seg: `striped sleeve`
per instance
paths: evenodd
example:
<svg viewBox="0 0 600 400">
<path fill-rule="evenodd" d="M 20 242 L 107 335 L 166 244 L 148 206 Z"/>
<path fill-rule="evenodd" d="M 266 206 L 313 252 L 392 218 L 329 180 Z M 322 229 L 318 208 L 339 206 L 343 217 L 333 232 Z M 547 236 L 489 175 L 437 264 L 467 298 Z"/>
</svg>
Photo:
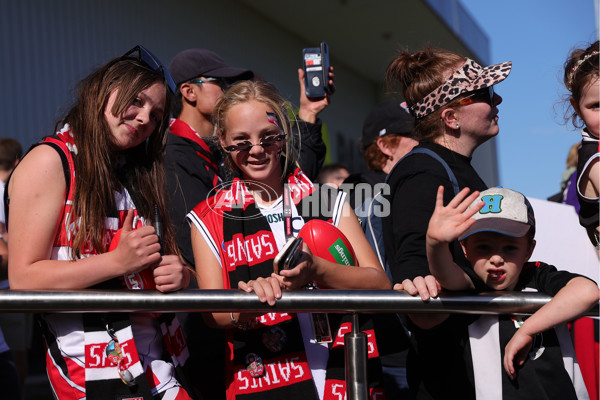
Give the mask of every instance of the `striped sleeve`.
<svg viewBox="0 0 600 400">
<path fill-rule="evenodd" d="M 343 191 L 339 191 L 337 195 L 333 211 L 332 217 L 332 221 L 333 225 L 337 227 L 339 223 L 343 211 L 343 207 L 346 200 L 347 193 Z"/>
</svg>

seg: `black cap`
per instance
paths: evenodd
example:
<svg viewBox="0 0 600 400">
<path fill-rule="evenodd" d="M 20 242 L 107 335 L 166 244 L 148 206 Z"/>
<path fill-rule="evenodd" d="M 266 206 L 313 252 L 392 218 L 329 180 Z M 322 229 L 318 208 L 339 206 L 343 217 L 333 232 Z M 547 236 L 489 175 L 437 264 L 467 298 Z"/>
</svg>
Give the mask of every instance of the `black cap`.
<svg viewBox="0 0 600 400">
<path fill-rule="evenodd" d="M 415 119 L 409 112 L 406 103 L 394 101 L 379 104 L 373 108 L 366 118 L 363 126 L 362 145 L 363 150 L 365 149 L 378 138 L 392 133 L 404 136 L 411 137 Z"/>
<path fill-rule="evenodd" d="M 229 66 L 222 58 L 215 53 L 209 50 L 196 48 L 197 49 L 187 49 L 177 54 L 169 64 L 168 69 L 174 80 L 177 86 L 184 82 L 200 76 L 219 78 L 228 78 L 234 81 L 253 79 L 254 73 L 250 70 L 239 68 Z"/>
</svg>

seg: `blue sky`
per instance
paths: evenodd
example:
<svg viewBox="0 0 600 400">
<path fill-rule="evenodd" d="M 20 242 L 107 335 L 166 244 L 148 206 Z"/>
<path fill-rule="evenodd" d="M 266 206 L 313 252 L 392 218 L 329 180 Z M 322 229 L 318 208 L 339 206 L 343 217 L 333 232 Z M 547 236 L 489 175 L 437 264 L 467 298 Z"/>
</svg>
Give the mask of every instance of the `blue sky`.
<svg viewBox="0 0 600 400">
<path fill-rule="evenodd" d="M 491 63 L 513 60 L 513 66 L 510 76 L 496 87 L 497 91 L 503 98 L 503 102 L 499 107 L 500 132 L 497 138 L 497 147 L 501 185 L 521 192 L 527 196 L 544 199 L 558 191 L 569 148 L 580 139 L 580 135 L 571 124 L 564 124 L 562 97 L 567 93 L 562 84 L 562 66 L 570 50 L 576 46 L 583 46 L 597 39 L 597 0 L 459 0 L 490 38 Z"/>
</svg>

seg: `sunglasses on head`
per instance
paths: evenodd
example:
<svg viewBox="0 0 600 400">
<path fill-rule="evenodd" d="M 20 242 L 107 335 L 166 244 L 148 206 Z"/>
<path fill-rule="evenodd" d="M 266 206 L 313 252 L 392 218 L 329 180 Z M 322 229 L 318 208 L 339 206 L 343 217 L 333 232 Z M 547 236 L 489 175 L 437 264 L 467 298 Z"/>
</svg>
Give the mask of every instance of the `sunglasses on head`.
<svg viewBox="0 0 600 400">
<path fill-rule="evenodd" d="M 472 92 L 463 98 L 457 101 L 457 105 L 466 105 L 471 104 L 477 101 L 482 101 L 487 103 L 493 107 L 494 105 L 494 91 L 493 86 L 488 86 L 490 87 L 483 88 Z"/>
<path fill-rule="evenodd" d="M 222 90 L 224 92 L 230 87 L 234 84 L 231 82 L 223 78 L 206 77 L 206 78 L 199 79 L 195 79 L 189 82 L 189 83 L 196 84 L 209 83 L 213 83 L 219 86 Z"/>
<path fill-rule="evenodd" d="M 253 144 L 248 141 L 244 141 L 237 144 L 224 147 L 224 150 L 228 152 L 232 152 L 236 151 L 241 152 L 249 152 L 253 146 L 260 146 L 266 149 L 271 146 L 277 144 L 275 143 L 281 142 L 285 137 L 284 133 L 277 135 L 270 135 L 262 138 L 258 144 Z"/>
<path fill-rule="evenodd" d="M 145 64 L 153 70 L 161 73 L 165 79 L 166 83 L 173 94 L 175 93 L 176 87 L 175 83 L 168 70 L 160 60 L 155 56 L 147 49 L 141 45 L 137 45 L 129 51 L 120 58 L 126 58 L 137 53 L 137 59 Z"/>
</svg>

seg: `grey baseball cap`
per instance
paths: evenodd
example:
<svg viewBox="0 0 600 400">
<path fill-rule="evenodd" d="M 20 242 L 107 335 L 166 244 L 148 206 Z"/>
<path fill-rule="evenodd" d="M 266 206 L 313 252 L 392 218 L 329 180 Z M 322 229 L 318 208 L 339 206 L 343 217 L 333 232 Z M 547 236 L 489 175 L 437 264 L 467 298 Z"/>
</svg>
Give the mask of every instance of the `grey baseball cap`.
<svg viewBox="0 0 600 400">
<path fill-rule="evenodd" d="M 513 237 L 524 237 L 532 227 L 535 227 L 535 220 L 533 208 L 530 203 L 524 195 L 518 192 L 509 189 L 498 187 L 494 187 L 481 192 L 479 197 L 470 207 L 481 201 L 485 202 L 484 207 L 472 217 L 477 221 L 458 239 L 461 241 L 473 234 L 486 231 L 498 233 Z"/>
</svg>

